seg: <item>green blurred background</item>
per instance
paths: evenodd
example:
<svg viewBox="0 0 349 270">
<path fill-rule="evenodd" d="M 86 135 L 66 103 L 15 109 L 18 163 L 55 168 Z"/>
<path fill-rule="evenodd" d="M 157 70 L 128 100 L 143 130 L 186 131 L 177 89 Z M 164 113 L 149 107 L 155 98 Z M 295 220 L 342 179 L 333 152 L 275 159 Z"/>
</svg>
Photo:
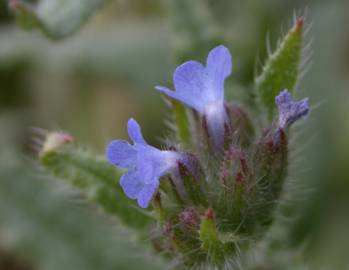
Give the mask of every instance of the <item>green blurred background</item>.
<svg viewBox="0 0 349 270">
<path fill-rule="evenodd" d="M 78 227 L 83 219 L 92 226 L 89 234 L 87 227 L 79 237 L 98 233 L 104 224 L 98 214 L 90 216 L 81 209 L 74 209 L 75 202 L 68 202 L 60 216 L 51 214 L 50 208 L 42 213 L 36 208 L 46 202 L 34 200 L 42 193 L 47 195 L 58 187 L 47 180 L 28 184 L 30 178 L 41 178 L 40 171 L 31 159 L 28 143 L 31 136 L 30 127 L 69 131 L 79 143 L 89 145 L 98 153 L 103 154 L 105 146 L 112 138 L 126 138 L 126 122 L 132 116 L 141 123 L 145 136 L 150 143 L 159 145 L 169 131 L 166 127 L 166 122 L 169 118 L 169 110 L 154 88 L 158 84 L 171 86 L 173 70 L 177 64 L 174 48 L 177 41 L 172 29 L 173 19 L 166 0 L 114 0 L 106 4 L 72 37 L 59 41 L 50 41 L 37 31 L 25 32 L 17 26 L 6 2 L 2 0 L 0 7 L 0 176 L 3 181 L 0 188 L 0 269 L 62 269 L 65 264 L 51 262 L 71 256 L 67 269 L 109 269 L 102 263 L 96 262 L 87 266 L 77 261 L 76 256 L 88 256 L 88 252 L 121 247 L 120 243 L 111 241 L 107 235 L 89 237 L 89 249 L 85 252 L 70 247 L 76 245 L 78 241 L 55 247 L 61 236 L 47 228 L 64 218 Z M 266 56 L 266 38 L 269 34 L 272 49 L 291 24 L 294 12 L 306 12 L 308 24 L 312 25 L 306 38 L 307 43 L 311 43 L 313 53 L 310 68 L 300 83 L 298 96 L 309 96 L 314 109 L 307 123 L 300 127 L 295 140 L 302 150 L 296 157 L 290 173 L 302 181 L 309 183 L 314 189 L 293 211 L 298 218 L 287 232 L 287 247 L 303 246 L 305 242 L 309 247 L 303 256 L 314 261 L 314 269 L 348 269 L 349 241 L 349 43 L 349 2 L 345 0 L 315 0 L 311 1 L 297 0 L 203 0 L 212 16 L 215 30 L 233 54 L 234 70 L 226 95 L 233 98 L 251 92 L 256 66 L 258 71 Z M 46 216 L 52 220 L 43 228 L 38 229 L 37 217 Z M 51 207 L 68 198 L 55 194 Z M 208 49 L 202 52 L 190 57 L 203 61 Z M 21 203 L 22 209 L 12 203 L 27 199 Z M 48 259 L 56 254 L 58 259 Z M 202 43 L 203 48 L 210 46 Z"/>
</svg>

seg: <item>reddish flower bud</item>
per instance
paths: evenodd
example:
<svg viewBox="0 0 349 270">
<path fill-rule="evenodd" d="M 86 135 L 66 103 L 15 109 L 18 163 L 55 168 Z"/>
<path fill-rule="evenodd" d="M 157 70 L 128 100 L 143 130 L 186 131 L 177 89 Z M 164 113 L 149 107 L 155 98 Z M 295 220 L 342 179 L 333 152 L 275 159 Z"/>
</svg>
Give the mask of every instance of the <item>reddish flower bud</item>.
<svg viewBox="0 0 349 270">
<path fill-rule="evenodd" d="M 185 229 L 196 229 L 199 227 L 200 221 L 200 217 L 198 211 L 193 207 L 189 207 L 179 214 L 179 218 L 182 225 L 183 224 Z"/>
</svg>

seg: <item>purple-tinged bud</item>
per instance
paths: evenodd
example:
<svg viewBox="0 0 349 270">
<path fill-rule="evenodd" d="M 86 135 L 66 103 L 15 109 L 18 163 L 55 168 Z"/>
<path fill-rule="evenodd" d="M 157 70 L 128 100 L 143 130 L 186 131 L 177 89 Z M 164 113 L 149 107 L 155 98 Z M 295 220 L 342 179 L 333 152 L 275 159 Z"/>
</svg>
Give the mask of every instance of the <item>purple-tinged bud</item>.
<svg viewBox="0 0 349 270">
<path fill-rule="evenodd" d="M 192 203 L 196 205 L 207 205 L 207 200 L 205 196 L 206 184 L 204 180 L 202 171 L 200 165 L 198 161 L 194 156 L 190 154 L 186 154 L 184 159 L 182 161 L 178 161 L 177 163 L 179 175 L 185 189 L 185 193 Z"/>
<path fill-rule="evenodd" d="M 226 193 L 230 194 L 239 187 L 237 186 L 246 187 L 250 184 L 252 175 L 251 169 L 248 163 L 248 159 L 246 153 L 240 148 L 236 146 L 232 146 L 225 152 L 221 178 L 225 188 Z"/>
<path fill-rule="evenodd" d="M 286 133 L 283 129 L 277 128 L 276 130 L 270 129 L 265 131 L 262 137 L 256 147 L 255 152 L 253 155 L 253 163 L 256 182 L 252 186 L 251 194 L 254 194 L 254 207 L 250 210 L 256 214 L 250 222 L 251 224 L 255 224 L 257 228 L 261 228 L 260 226 L 267 228 L 273 219 L 273 211 L 280 196 L 286 176 L 288 164 L 288 142 Z"/>
<path fill-rule="evenodd" d="M 165 236 L 171 236 L 171 235 L 173 231 L 173 227 L 171 223 L 169 222 L 165 222 L 161 227 L 161 233 Z"/>
<path fill-rule="evenodd" d="M 183 229 L 190 230 L 195 230 L 199 228 L 200 220 L 200 216 L 197 210 L 193 207 L 189 207 L 183 210 L 179 215 L 179 219 L 181 224 L 183 225 Z"/>
<path fill-rule="evenodd" d="M 260 175 L 262 177 L 270 183 L 283 181 L 280 177 L 285 174 L 287 168 L 287 164 L 288 142 L 286 133 L 283 129 L 277 128 L 276 131 L 269 129 L 265 131 L 260 141 L 257 146 L 255 155 L 254 156 L 255 168 L 257 168 L 256 174 L 258 174 L 257 179 Z"/>
<path fill-rule="evenodd" d="M 175 229 L 173 225 L 170 221 L 166 221 L 165 223 L 160 226 L 160 231 L 154 233 L 157 234 L 161 234 L 157 236 L 163 236 L 161 237 L 154 237 L 153 240 L 153 244 L 158 250 L 162 251 L 166 251 L 170 253 L 175 253 L 177 248 L 175 236 Z"/>
<path fill-rule="evenodd" d="M 239 145 L 246 146 L 250 145 L 254 137 L 254 130 L 252 122 L 247 113 L 239 106 L 235 104 L 227 103 L 226 104 L 226 109 L 228 113 L 233 127 L 234 127 L 233 130 L 235 141 L 239 143 Z"/>
</svg>

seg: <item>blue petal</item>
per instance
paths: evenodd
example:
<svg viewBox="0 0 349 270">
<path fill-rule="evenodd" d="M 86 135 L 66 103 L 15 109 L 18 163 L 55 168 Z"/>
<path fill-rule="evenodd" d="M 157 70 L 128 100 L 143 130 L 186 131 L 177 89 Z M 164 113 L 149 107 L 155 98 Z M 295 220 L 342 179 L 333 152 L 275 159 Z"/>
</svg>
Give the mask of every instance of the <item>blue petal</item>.
<svg viewBox="0 0 349 270">
<path fill-rule="evenodd" d="M 232 60 L 229 50 L 225 47 L 221 45 L 211 50 L 207 58 L 206 67 L 195 61 L 189 61 L 181 65 L 175 70 L 173 79 L 175 87 L 175 91 L 159 86 L 155 88 L 170 97 L 179 101 L 191 108 L 199 112 L 202 116 L 206 116 L 209 132 L 213 140 L 216 147 L 220 148 L 224 139 L 224 125 L 227 121 L 228 118 L 224 108 L 224 82 L 227 76 L 231 75 L 232 67 Z"/>
<path fill-rule="evenodd" d="M 171 171 L 171 169 L 177 166 L 177 158 L 180 158 L 178 153 L 170 151 L 162 151 L 150 146 L 143 147 L 138 147 L 137 169 L 144 179 L 147 180 L 161 177 L 167 173 Z"/>
<path fill-rule="evenodd" d="M 226 113 L 224 105 L 222 104 L 223 105 L 219 105 L 213 110 L 215 111 L 206 114 L 206 117 L 208 128 L 209 133 L 212 138 L 214 145 L 216 149 L 221 149 L 224 143 L 225 123 L 228 123 L 228 117 Z"/>
<path fill-rule="evenodd" d="M 283 90 L 275 99 L 279 112 L 279 127 L 282 128 L 289 126 L 299 119 L 305 116 L 309 113 L 309 109 L 308 98 L 303 99 L 299 101 L 293 101 L 290 94 L 287 90 Z"/>
<path fill-rule="evenodd" d="M 144 187 L 144 183 L 143 183 L 139 173 L 135 170 L 132 170 L 123 175 L 120 180 L 120 184 L 123 188 L 124 192 L 128 197 L 132 199 L 136 199 Z"/>
<path fill-rule="evenodd" d="M 202 112 L 206 103 L 206 98 L 205 93 L 207 92 L 206 88 L 206 72 L 205 67 L 201 64 L 195 61 L 188 61 L 178 67 L 177 68 L 174 73 L 173 80 L 175 88 L 175 91 L 172 91 L 164 87 L 156 87 L 156 89 L 162 92 L 172 98 L 182 102 L 188 106 L 200 112 Z"/>
<path fill-rule="evenodd" d="M 129 136 L 132 140 L 133 142 L 137 144 L 141 144 L 145 145 L 146 143 L 144 139 L 143 138 L 139 124 L 132 118 L 128 121 L 128 132 Z"/>
<path fill-rule="evenodd" d="M 143 178 L 139 172 L 135 170 L 132 171 L 130 171 L 121 177 L 120 183 L 126 195 L 131 199 L 137 199 L 138 203 L 140 207 L 144 208 L 148 207 L 149 203 L 153 197 L 158 188 L 159 184 L 159 179 L 153 179 L 147 183 L 143 181 Z"/>
<path fill-rule="evenodd" d="M 224 79 L 231 74 L 232 65 L 231 62 L 231 56 L 227 48 L 221 45 L 213 49 L 209 54 L 207 60 L 207 68 L 200 63 L 195 61 L 188 61 L 178 67 L 177 68 L 174 73 L 173 80 L 175 88 L 175 92 L 165 87 L 157 86 L 156 89 L 170 97 L 179 101 L 203 114 L 206 108 L 209 104 L 225 100 L 224 99 Z"/>
<path fill-rule="evenodd" d="M 139 206 L 143 208 L 147 208 L 149 204 L 157 190 L 159 185 L 159 181 L 158 180 L 154 180 L 151 184 L 148 184 L 144 186 L 142 190 L 139 194 L 137 199 L 138 203 Z"/>
<path fill-rule="evenodd" d="M 136 164 L 136 158 L 137 152 L 127 141 L 119 140 L 114 140 L 107 146 L 106 153 L 107 160 L 111 163 L 117 166 L 125 168 L 130 168 L 135 166 Z"/>
<path fill-rule="evenodd" d="M 207 58 L 207 70 L 210 78 L 212 78 L 215 92 L 216 91 L 215 95 L 216 95 L 218 100 L 224 100 L 224 80 L 231 74 L 232 70 L 232 58 L 230 52 L 225 46 L 221 45 L 211 50 Z"/>
</svg>

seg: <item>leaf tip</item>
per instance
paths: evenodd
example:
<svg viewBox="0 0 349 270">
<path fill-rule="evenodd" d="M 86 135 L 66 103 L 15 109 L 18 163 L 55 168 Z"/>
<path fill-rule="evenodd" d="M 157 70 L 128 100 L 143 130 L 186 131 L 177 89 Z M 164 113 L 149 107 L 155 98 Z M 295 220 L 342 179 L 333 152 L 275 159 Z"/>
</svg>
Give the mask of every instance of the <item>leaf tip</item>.
<svg viewBox="0 0 349 270">
<path fill-rule="evenodd" d="M 208 220 L 213 220 L 214 218 L 214 211 L 211 207 L 207 209 L 205 213 L 205 218 Z"/>
<path fill-rule="evenodd" d="M 295 24 L 295 31 L 300 32 L 302 32 L 304 27 L 305 22 L 305 18 L 302 16 L 301 16 L 297 18 Z"/>
</svg>

